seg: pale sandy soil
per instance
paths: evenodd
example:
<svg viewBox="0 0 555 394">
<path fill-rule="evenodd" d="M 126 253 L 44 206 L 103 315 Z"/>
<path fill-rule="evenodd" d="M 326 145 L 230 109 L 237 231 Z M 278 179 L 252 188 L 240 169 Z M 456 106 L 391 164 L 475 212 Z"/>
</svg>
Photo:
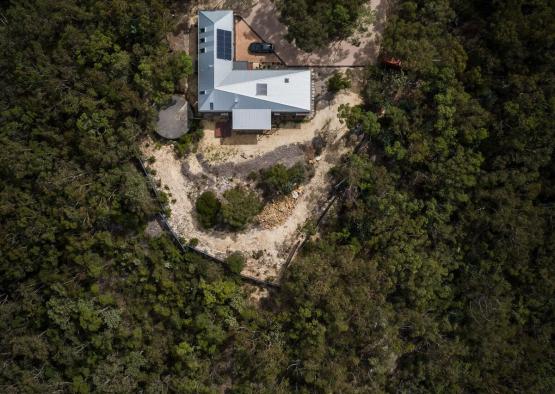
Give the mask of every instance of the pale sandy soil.
<svg viewBox="0 0 555 394">
<path fill-rule="evenodd" d="M 273 53 L 267 54 L 254 54 L 249 52 L 248 49 L 249 45 L 254 42 L 261 42 L 262 40 L 241 18 L 235 22 L 235 61 L 246 61 L 256 63 L 281 63 L 280 59 Z"/>
<path fill-rule="evenodd" d="M 337 96 L 327 108 L 317 111 L 313 119 L 306 123 L 296 124 L 294 128 L 279 128 L 269 135 L 255 136 L 255 143 L 241 144 L 241 138 L 236 137 L 237 145 L 228 145 L 215 138 L 209 121 L 203 138 L 198 147 L 199 155 L 191 154 L 184 160 L 176 159 L 171 145 L 164 145 L 157 149 L 152 141 L 146 141 L 143 145 L 143 153 L 145 157 L 154 156 L 156 160 L 151 166 L 156 172 L 156 178 L 161 182 L 162 188 L 171 194 L 170 200 L 174 199 L 170 206 L 172 212 L 169 222 L 176 232 L 187 240 L 195 238 L 199 240 L 199 248 L 214 255 L 225 257 L 227 253 L 238 250 L 248 257 L 246 266 L 243 273 L 265 279 L 275 279 L 287 256 L 289 249 L 303 224 L 321 207 L 328 194 L 329 188 L 328 172 L 338 161 L 342 153 L 346 151 L 342 138 L 347 130 L 337 117 L 338 105 L 346 103 L 353 105 L 360 103 L 360 97 L 355 93 L 349 92 Z M 201 192 L 209 188 L 220 192 L 245 181 L 223 177 L 218 177 L 204 170 L 197 158 L 203 156 L 212 162 L 227 163 L 231 166 L 259 157 L 285 145 L 310 142 L 319 133 L 325 135 L 329 142 L 321 157 L 314 161 L 314 177 L 303 187 L 303 191 L 295 200 L 294 207 L 287 219 L 273 227 L 254 225 L 242 232 L 234 233 L 201 230 L 194 219 L 194 201 Z M 260 254 L 260 258 L 255 258 L 254 254 Z"/>
<path fill-rule="evenodd" d="M 367 3 L 374 16 L 373 22 L 362 31 L 358 30 L 349 38 L 331 43 L 325 47 L 310 53 L 305 52 L 286 40 L 287 27 L 279 21 L 279 13 L 274 2 L 270 0 L 259 0 L 254 7 L 242 15 L 255 31 L 268 42 L 273 43 L 276 52 L 287 65 L 302 65 L 306 66 L 317 65 L 328 65 L 343 66 L 366 65 L 376 62 L 379 50 L 379 45 L 383 31 L 389 0 L 372 0 Z"/>
<path fill-rule="evenodd" d="M 330 101 L 327 106 L 316 112 L 311 120 L 299 123 L 285 122 L 277 129 L 273 129 L 270 133 L 262 135 L 252 134 L 235 134 L 227 138 L 215 138 L 214 131 L 214 122 L 204 122 L 205 130 L 204 136 L 200 142 L 198 150 L 208 160 L 212 163 L 222 163 L 231 161 L 235 164 L 248 161 L 254 157 L 270 152 L 281 146 L 298 143 L 305 143 L 310 141 L 320 133 L 328 133 L 332 136 L 344 129 L 337 117 L 339 105 L 348 103 L 352 105 L 360 103 L 358 94 L 350 92 L 340 94 Z"/>
</svg>

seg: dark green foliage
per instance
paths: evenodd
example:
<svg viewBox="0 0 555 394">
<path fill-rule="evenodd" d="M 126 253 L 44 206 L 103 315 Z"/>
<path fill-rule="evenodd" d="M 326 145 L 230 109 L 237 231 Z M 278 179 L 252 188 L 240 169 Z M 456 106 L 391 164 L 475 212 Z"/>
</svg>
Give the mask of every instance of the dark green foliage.
<svg viewBox="0 0 555 394">
<path fill-rule="evenodd" d="M 453 7 L 447 1 L 405 2 L 399 4 L 384 36 L 384 51 L 403 60 L 405 71 L 370 69 L 366 107 L 343 110 L 348 126 L 370 137 L 369 149 L 351 157 L 338 171 L 337 178 L 347 180 L 337 222 L 330 225 L 331 236 L 309 248 L 290 273 L 288 303 L 299 302 L 322 312 L 306 327 L 295 343 L 302 370 L 294 379 L 314 391 L 354 391 L 358 389 L 423 392 L 548 391 L 553 384 L 553 367 L 546 353 L 552 352 L 553 278 L 553 266 L 545 259 L 553 250 L 552 195 L 541 190 L 552 190 L 551 168 L 554 143 L 553 106 L 554 79 L 551 55 L 542 56 L 526 48 L 553 47 L 555 35 L 543 22 L 554 11 L 538 4 L 534 8 L 500 2 L 484 7 L 483 2 L 461 2 Z M 344 346 L 355 347 L 368 339 L 367 335 L 358 336 L 353 320 L 348 323 L 349 340 L 342 344 L 333 324 L 351 304 L 359 306 L 347 316 L 368 313 L 356 297 L 369 291 L 378 301 L 368 308 L 374 316 L 379 316 L 388 330 L 378 342 L 388 344 L 379 350 L 393 349 L 392 354 L 380 353 L 373 344 L 368 366 L 362 360 L 361 353 L 348 356 Z M 315 366 L 329 361 L 332 356 L 353 375 L 349 382 Z M 316 337 L 312 349 L 302 340 L 322 324 L 331 335 Z M 337 244 L 355 256 L 346 263 L 334 253 Z M 507 55 L 517 48 L 520 53 L 520 62 Z M 461 12 L 456 21 L 461 30 L 452 30 L 455 14 Z M 537 29 L 545 29 L 542 40 L 536 35 Z M 511 33 L 506 38 L 505 20 Z M 363 273 L 372 266 L 374 273 Z"/>
<path fill-rule="evenodd" d="M 171 53 L 163 40 L 170 26 L 169 9 L 161 1 L 37 1 L 0 4 L 0 142 L 0 300 L 0 390 L 7 393 L 30 392 L 160 392 L 168 389 L 180 392 L 215 392 L 219 383 L 209 378 L 209 359 L 226 340 L 234 319 L 244 311 L 237 285 L 222 276 L 221 269 L 195 256 L 182 256 L 166 237 L 150 240 L 141 235 L 143 227 L 158 209 L 133 161 L 139 136 L 151 130 L 155 107 L 168 99 L 180 79 L 192 70 L 189 57 Z"/>
<path fill-rule="evenodd" d="M 189 131 L 178 139 L 174 145 L 175 151 L 178 157 L 184 157 L 185 155 L 195 151 L 196 145 L 203 135 L 203 130 L 198 123 L 198 121 L 191 121 L 191 126 Z"/>
<path fill-rule="evenodd" d="M 212 228 L 218 223 L 218 219 L 220 214 L 221 207 L 221 203 L 218 199 L 214 192 L 210 191 L 206 191 L 200 195 L 196 202 L 195 207 L 197 214 L 197 218 L 200 224 L 205 228 Z"/>
<path fill-rule="evenodd" d="M 261 170 L 259 175 L 258 186 L 263 190 L 265 197 L 271 199 L 276 197 L 290 194 L 294 189 L 306 181 L 307 177 L 307 172 L 305 164 L 301 162 L 299 162 L 289 168 L 288 168 L 282 164 L 277 164 L 267 169 Z"/>
<path fill-rule="evenodd" d="M 262 205 L 258 196 L 254 191 L 238 186 L 224 192 L 223 196 L 225 200 L 222 204 L 221 211 L 222 223 L 230 228 L 231 230 L 236 231 L 244 229 L 260 211 L 262 209 Z"/>
<path fill-rule="evenodd" d="M 248 338 L 236 338 L 251 350 L 233 371 L 246 380 L 250 361 L 273 366 L 254 376 L 258 382 L 289 382 L 288 388 L 308 392 L 552 392 L 555 373 L 551 360 L 554 313 L 553 217 L 554 77 L 553 49 L 555 41 L 554 9 L 545 2 L 434 1 L 400 1 L 390 16 L 382 51 L 403 61 L 403 71 L 370 68 L 365 106 L 341 109 L 348 127 L 365 135 L 368 145 L 333 172 L 345 190 L 334 215 L 328 219 L 321 241 L 306 244 L 302 256 L 291 265 L 277 303 L 283 313 L 267 324 L 268 335 L 253 347 Z M 286 378 L 275 375 L 274 370 L 286 370 Z M 257 390 L 246 382 L 243 390 Z"/>
<path fill-rule="evenodd" d="M 245 264 L 245 259 L 243 255 L 239 252 L 233 252 L 233 253 L 229 255 L 226 259 L 226 261 L 231 271 L 238 274 L 241 273 L 242 270 Z"/>
<path fill-rule="evenodd" d="M 193 254 L 182 255 L 167 237 L 144 238 L 141 231 L 157 209 L 132 161 L 140 134 L 150 131 L 155 107 L 168 98 L 188 65 L 162 43 L 166 31 L 170 31 L 169 8 L 157 1 L 74 2 L 66 1 L 14 2 L 0 6 L 0 142 L 0 333 L 0 386 L 3 392 L 163 392 L 206 393 L 224 390 L 241 393 L 506 392 L 547 393 L 555 386 L 553 361 L 554 271 L 554 97 L 554 11 L 548 1 L 399 1 L 392 10 L 381 49 L 404 62 L 402 72 L 370 67 L 364 106 L 340 110 L 347 125 L 369 142 L 332 172 L 343 191 L 314 239 L 308 241 L 283 278 L 282 287 L 256 309 L 246 307 L 242 289 L 225 275 L 224 268 Z M 225 193 L 221 216 L 232 229 L 242 229 L 261 208 L 256 193 L 238 187 Z M 291 3 L 291 16 L 309 5 Z M 271 176 L 281 186 L 283 170 Z M 268 264 L 265 253 L 259 253 L 259 264 Z M 239 272 L 239 257 L 230 264 Z M 313 18 L 320 24 L 328 15 Z"/>
<path fill-rule="evenodd" d="M 336 93 L 340 91 L 340 90 L 347 89 L 351 87 L 351 83 L 347 76 L 344 74 L 340 72 L 335 72 L 332 76 L 327 82 L 327 86 L 329 91 L 333 93 Z"/>
<path fill-rule="evenodd" d="M 345 38 L 351 34 L 354 28 L 361 11 L 364 1 L 358 0 L 281 0 L 278 4 L 283 22 L 288 26 L 288 38 L 293 41 L 300 48 L 306 51 L 311 51 L 326 44 L 335 39 Z"/>
</svg>

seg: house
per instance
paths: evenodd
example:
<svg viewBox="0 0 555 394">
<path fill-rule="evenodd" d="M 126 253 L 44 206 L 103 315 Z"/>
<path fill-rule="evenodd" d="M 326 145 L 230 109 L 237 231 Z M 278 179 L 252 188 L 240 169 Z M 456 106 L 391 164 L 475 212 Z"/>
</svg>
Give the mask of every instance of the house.
<svg viewBox="0 0 555 394">
<path fill-rule="evenodd" d="M 231 126 L 233 130 L 258 131 L 271 129 L 272 117 L 288 116 L 301 117 L 308 115 L 312 109 L 312 90 L 311 71 L 307 69 L 274 69 L 252 70 L 242 62 L 234 62 L 234 18 L 233 11 L 200 11 L 198 19 L 198 112 L 205 114 L 231 116 Z"/>
</svg>

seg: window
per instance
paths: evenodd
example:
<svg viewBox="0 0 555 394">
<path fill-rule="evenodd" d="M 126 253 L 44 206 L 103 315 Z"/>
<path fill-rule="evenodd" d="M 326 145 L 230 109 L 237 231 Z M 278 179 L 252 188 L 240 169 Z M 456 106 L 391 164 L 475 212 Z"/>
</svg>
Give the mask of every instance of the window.
<svg viewBox="0 0 555 394">
<path fill-rule="evenodd" d="M 204 38 L 200 38 L 200 43 L 205 43 L 206 39 Z"/>
<path fill-rule="evenodd" d="M 200 93 L 201 95 L 205 95 L 206 94 L 206 90 L 201 90 Z"/>
<path fill-rule="evenodd" d="M 256 95 L 267 96 L 267 84 L 263 83 L 265 84 L 256 84 Z"/>
<path fill-rule="evenodd" d="M 285 83 L 289 83 L 289 78 L 285 78 L 284 81 Z"/>
<path fill-rule="evenodd" d="M 206 29 L 203 27 L 204 28 L 200 28 L 200 33 L 205 33 Z"/>
<path fill-rule="evenodd" d="M 210 102 L 210 110 L 214 110 L 214 103 L 212 102 Z"/>
<path fill-rule="evenodd" d="M 205 53 L 205 48 L 200 48 L 200 53 Z"/>
</svg>

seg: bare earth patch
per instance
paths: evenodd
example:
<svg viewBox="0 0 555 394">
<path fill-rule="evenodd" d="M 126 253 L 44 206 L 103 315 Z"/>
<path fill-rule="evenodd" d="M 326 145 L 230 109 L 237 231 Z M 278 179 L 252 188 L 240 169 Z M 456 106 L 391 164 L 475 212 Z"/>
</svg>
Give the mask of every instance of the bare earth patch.
<svg viewBox="0 0 555 394">
<path fill-rule="evenodd" d="M 375 63 L 378 55 L 381 37 L 389 4 L 389 0 L 370 0 L 367 5 L 368 9 L 373 15 L 373 23 L 365 23 L 361 21 L 363 25 L 362 29 L 357 29 L 353 35 L 347 39 L 333 42 L 327 46 L 310 53 L 304 52 L 286 39 L 287 27 L 279 21 L 279 12 L 273 0 L 260 0 L 247 13 L 241 14 L 257 33 L 266 41 L 274 44 L 276 52 L 287 65 L 301 65 L 306 66 L 319 65 L 352 66 L 362 66 Z"/>
<path fill-rule="evenodd" d="M 142 146 L 144 157 L 154 156 L 155 162 L 149 166 L 155 170 L 162 189 L 171 194 L 171 215 L 169 223 L 178 234 L 187 240 L 195 238 L 199 240 L 198 248 L 222 258 L 232 251 L 240 251 L 248 258 L 243 273 L 263 279 L 272 279 L 277 277 L 292 245 L 304 223 L 320 208 L 327 197 L 330 187 L 328 173 L 346 151 L 343 138 L 347 130 L 337 117 L 338 106 L 342 104 L 356 105 L 361 102 L 360 96 L 352 92 L 336 95 L 329 105 L 318 111 L 311 120 L 303 123 L 286 124 L 267 135 L 233 136 L 221 139 L 214 137 L 213 122 L 205 122 L 204 136 L 198 146 L 197 153 L 180 160 L 175 156 L 172 145 L 164 145 L 157 148 L 151 140 L 146 140 Z M 311 161 L 314 166 L 314 175 L 306 185 L 295 193 L 296 198 L 290 197 L 267 206 L 260 215 L 259 223 L 253 225 L 244 231 L 236 233 L 203 230 L 196 222 L 193 203 L 203 190 L 212 189 L 218 194 L 238 184 L 248 183 L 246 176 L 252 164 L 258 169 L 270 166 L 282 159 L 282 154 L 272 155 L 273 151 L 309 145 L 316 136 L 326 139 L 327 144 L 321 155 Z M 233 169 L 220 175 L 224 168 Z"/>
</svg>

